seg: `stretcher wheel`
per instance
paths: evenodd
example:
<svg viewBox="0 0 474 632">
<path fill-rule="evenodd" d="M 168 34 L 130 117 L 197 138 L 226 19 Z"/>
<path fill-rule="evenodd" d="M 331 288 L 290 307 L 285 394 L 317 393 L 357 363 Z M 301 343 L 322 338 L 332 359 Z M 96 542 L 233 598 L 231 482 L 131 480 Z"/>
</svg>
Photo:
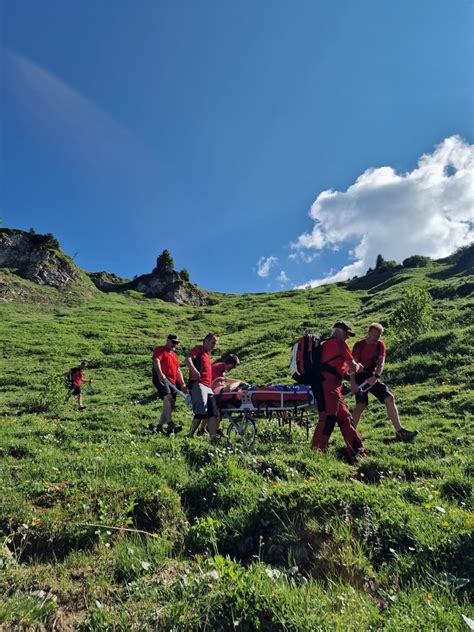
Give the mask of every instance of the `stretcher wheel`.
<svg viewBox="0 0 474 632">
<path fill-rule="evenodd" d="M 249 447 L 254 442 L 256 434 L 256 427 L 254 422 L 249 416 L 242 415 L 231 421 L 227 430 L 227 436 L 228 446 L 240 447 Z"/>
</svg>

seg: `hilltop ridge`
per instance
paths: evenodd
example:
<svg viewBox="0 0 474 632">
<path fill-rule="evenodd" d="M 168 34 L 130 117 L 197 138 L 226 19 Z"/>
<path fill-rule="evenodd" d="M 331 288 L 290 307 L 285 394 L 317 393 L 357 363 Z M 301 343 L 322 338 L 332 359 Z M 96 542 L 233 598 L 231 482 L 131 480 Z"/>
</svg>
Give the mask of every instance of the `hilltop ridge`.
<svg viewBox="0 0 474 632">
<path fill-rule="evenodd" d="M 90 298 L 94 293 L 94 287 L 103 292 L 125 292 L 133 289 L 148 298 L 157 298 L 177 304 L 210 305 L 214 300 L 191 282 L 186 271 L 176 272 L 171 257 L 163 258 L 163 252 L 157 260 L 157 264 L 151 273 L 141 275 L 130 281 L 122 279 L 113 273 L 101 272 L 86 272 L 79 269 L 73 261 L 61 249 L 58 240 L 51 234 L 42 235 L 17 229 L 0 228 L 0 300 L 8 301 L 35 302 L 41 294 L 34 288 L 28 292 L 28 286 L 22 283 L 18 277 L 47 288 L 52 288 L 53 292 L 43 295 L 47 302 L 76 302 Z"/>
</svg>

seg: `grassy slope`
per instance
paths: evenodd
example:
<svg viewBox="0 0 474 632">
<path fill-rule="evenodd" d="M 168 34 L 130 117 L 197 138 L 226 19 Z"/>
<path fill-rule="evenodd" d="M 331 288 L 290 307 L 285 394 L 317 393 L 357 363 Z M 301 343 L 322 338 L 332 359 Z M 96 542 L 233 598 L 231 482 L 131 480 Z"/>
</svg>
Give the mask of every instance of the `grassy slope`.
<svg viewBox="0 0 474 632">
<path fill-rule="evenodd" d="M 472 457 L 473 402 L 469 390 L 474 371 L 471 315 L 473 302 L 466 277 L 434 262 L 430 267 L 305 291 L 255 295 L 215 295 L 218 304 L 204 308 L 179 307 L 132 293 L 121 295 L 100 293 L 80 307 L 54 306 L 46 289 L 44 305 L 37 287 L 34 304 L 0 304 L 1 390 L 0 487 L 0 593 L 0 625 L 9 630 L 16 624 L 62 629 L 253 630 L 466 629 L 461 614 L 474 618 L 464 581 L 473 570 Z M 359 426 L 371 458 L 354 468 L 339 459 L 342 441 L 336 428 L 327 456 L 310 452 L 303 429 L 296 428 L 288 440 L 286 428 L 258 420 L 259 441 L 245 454 L 210 447 L 207 440 L 166 439 L 148 434 L 145 426 L 157 417 L 157 404 L 136 408 L 131 400 L 149 392 L 150 351 L 171 330 L 181 334 L 183 355 L 210 329 L 220 333 L 219 352 L 237 352 L 243 361 L 235 375 L 257 384 L 287 381 L 288 343 L 307 329 L 326 331 L 337 318 L 350 319 L 361 336 L 372 319 L 384 321 L 397 304 L 404 285 L 415 280 L 429 286 L 436 297 L 433 330 L 420 336 L 409 358 L 388 335 L 389 359 L 385 377 L 394 388 L 404 425 L 421 430 L 414 445 L 397 444 L 382 407 L 373 403 Z M 59 375 L 82 358 L 90 359 L 94 392 L 86 396 L 87 410 L 81 414 L 62 404 L 64 393 Z M 89 525 L 105 525 L 145 531 L 147 535 Z M 187 425 L 190 416 L 180 404 L 177 418 Z"/>
</svg>

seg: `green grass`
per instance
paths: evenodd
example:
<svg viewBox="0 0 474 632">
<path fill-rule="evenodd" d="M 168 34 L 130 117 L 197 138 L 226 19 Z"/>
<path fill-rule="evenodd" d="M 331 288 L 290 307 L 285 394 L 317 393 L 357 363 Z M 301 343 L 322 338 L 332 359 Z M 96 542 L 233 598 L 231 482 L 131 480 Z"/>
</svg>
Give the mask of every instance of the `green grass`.
<svg viewBox="0 0 474 632">
<path fill-rule="evenodd" d="M 59 301 L 53 291 L 14 278 L 22 301 L 0 304 L 0 409 L 2 429 L 0 440 L 0 629 L 172 630 L 467 630 L 461 615 L 474 618 L 471 602 L 474 555 L 472 499 L 473 372 L 473 295 L 465 289 L 474 279 L 454 270 L 447 262 L 310 290 L 256 295 L 212 295 L 217 304 L 197 309 L 144 299 L 139 293 L 97 294 L 71 306 Z M 233 374 L 255 384 L 288 381 L 289 344 L 307 330 L 327 332 L 334 320 L 350 320 L 361 337 L 372 320 L 387 322 L 407 283 L 424 283 L 434 298 L 433 329 L 420 334 L 409 351 L 386 334 L 389 351 L 386 378 L 394 391 L 405 426 L 421 431 L 413 445 L 398 444 L 381 405 L 372 402 L 359 427 L 370 457 L 355 467 L 341 460 L 342 439 L 336 428 L 326 455 L 310 451 L 304 428 L 294 427 L 290 438 L 287 427 L 259 419 L 257 443 L 246 452 L 211 446 L 206 439 L 166 438 L 149 434 L 145 426 L 157 418 L 159 405 L 133 406 L 133 400 L 151 392 L 149 356 L 170 330 L 180 333 L 182 358 L 209 330 L 219 333 L 218 355 L 235 351 L 243 362 Z M 90 361 L 91 392 L 85 387 L 86 411 L 77 413 L 72 402 L 65 406 L 61 374 L 83 358 Z M 175 419 L 189 427 L 190 415 L 180 402 Z M 8 284 L 15 276 L 2 271 Z"/>
</svg>

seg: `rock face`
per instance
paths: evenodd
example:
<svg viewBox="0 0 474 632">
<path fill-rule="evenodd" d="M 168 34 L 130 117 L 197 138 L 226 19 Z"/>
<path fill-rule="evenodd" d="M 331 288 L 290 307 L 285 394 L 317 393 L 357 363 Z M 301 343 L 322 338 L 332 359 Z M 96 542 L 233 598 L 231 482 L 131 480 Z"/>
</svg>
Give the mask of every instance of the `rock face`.
<svg viewBox="0 0 474 632">
<path fill-rule="evenodd" d="M 132 288 L 143 293 L 150 298 L 159 298 L 166 301 L 178 304 L 207 305 L 212 303 L 211 298 L 190 283 L 182 280 L 176 271 L 172 271 L 165 274 L 156 274 L 154 271 L 150 274 L 142 275 L 136 278 L 131 284 Z"/>
<path fill-rule="evenodd" d="M 98 289 L 105 292 L 115 292 L 121 289 L 130 289 L 131 283 L 123 279 L 116 274 L 103 271 L 104 272 L 99 272 L 89 273 L 89 277 Z"/>
<path fill-rule="evenodd" d="M 37 284 L 50 286 L 60 290 L 68 289 L 78 285 L 87 285 L 84 279 L 72 263 L 60 251 L 58 241 L 51 235 L 40 235 L 15 229 L 0 228 L 0 268 L 8 268 L 16 274 Z"/>
<path fill-rule="evenodd" d="M 214 301 L 202 291 L 187 280 L 182 278 L 179 273 L 175 271 L 173 261 L 167 250 L 157 258 L 157 264 L 150 274 L 141 275 L 129 282 L 112 273 L 102 272 L 90 273 L 89 276 L 98 289 L 105 292 L 119 292 L 132 289 L 142 293 L 148 298 L 157 298 L 180 305 L 188 304 L 200 306 L 212 304 Z"/>
</svg>

